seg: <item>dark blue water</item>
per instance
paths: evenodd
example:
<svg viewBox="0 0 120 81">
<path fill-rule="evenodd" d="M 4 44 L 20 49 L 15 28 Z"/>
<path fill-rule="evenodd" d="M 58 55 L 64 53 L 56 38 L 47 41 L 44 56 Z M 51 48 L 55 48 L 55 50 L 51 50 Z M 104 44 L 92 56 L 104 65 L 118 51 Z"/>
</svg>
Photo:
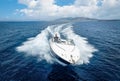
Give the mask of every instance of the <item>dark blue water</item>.
<svg viewBox="0 0 120 81">
<path fill-rule="evenodd" d="M 0 22 L 0 81 L 120 81 L 120 21 L 86 21 L 82 22 L 77 22 L 73 24 L 74 28 L 73 28 L 75 33 L 82 36 L 87 38 L 89 43 L 93 45 L 94 47 L 98 49 L 98 51 L 94 53 L 92 58 L 90 59 L 90 63 L 86 64 L 79 65 L 73 66 L 64 66 L 57 64 L 51 64 L 47 62 L 45 61 L 47 60 L 38 61 L 38 57 L 36 56 L 26 56 L 25 53 L 21 53 L 17 51 L 16 52 L 16 47 L 20 46 L 26 40 L 31 37 L 35 37 L 37 35 L 48 26 L 50 25 L 50 23 L 44 22 Z"/>
</svg>

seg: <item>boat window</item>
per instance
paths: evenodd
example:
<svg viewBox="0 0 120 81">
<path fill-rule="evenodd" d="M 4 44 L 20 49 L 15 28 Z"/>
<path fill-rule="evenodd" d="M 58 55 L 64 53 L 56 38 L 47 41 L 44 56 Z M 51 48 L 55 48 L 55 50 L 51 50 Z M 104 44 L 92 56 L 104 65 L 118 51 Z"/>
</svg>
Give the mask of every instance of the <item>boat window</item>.
<svg viewBox="0 0 120 81">
<path fill-rule="evenodd" d="M 63 40 L 59 42 L 61 43 L 70 45 L 74 45 L 74 44 L 73 40 Z"/>
<path fill-rule="evenodd" d="M 72 39 L 70 39 L 67 41 L 69 45 L 74 45 L 74 43 Z"/>
<path fill-rule="evenodd" d="M 54 42 L 61 43 L 69 45 L 74 45 L 74 41 L 72 39 L 64 40 L 60 40 L 60 38 L 56 37 L 54 37 L 53 40 Z"/>
</svg>

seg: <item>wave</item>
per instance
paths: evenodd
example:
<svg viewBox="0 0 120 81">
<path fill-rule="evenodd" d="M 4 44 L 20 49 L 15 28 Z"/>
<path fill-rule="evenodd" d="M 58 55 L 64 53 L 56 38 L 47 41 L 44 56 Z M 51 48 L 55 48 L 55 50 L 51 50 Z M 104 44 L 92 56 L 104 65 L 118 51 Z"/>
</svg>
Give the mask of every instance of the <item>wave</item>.
<svg viewBox="0 0 120 81">
<path fill-rule="evenodd" d="M 23 52 L 27 55 L 39 56 L 38 57 L 40 58 L 37 60 L 42 61 L 40 60 L 45 60 L 49 63 L 54 63 L 56 60 L 51 56 L 50 51 L 49 41 L 50 37 L 54 35 L 54 33 L 58 32 L 58 34 L 66 38 L 72 39 L 77 47 L 79 48 L 80 59 L 79 60 L 76 64 L 78 65 L 80 64 L 89 63 L 89 59 L 93 56 L 93 52 L 97 51 L 97 49 L 95 49 L 95 47 L 89 44 L 87 40 L 87 38 L 81 37 L 82 36 L 76 34 L 73 30 L 73 28 L 72 24 L 62 24 L 58 25 L 53 25 L 49 26 L 45 29 L 41 31 L 42 32 L 35 37 L 29 38 L 28 39 L 28 40 L 24 42 L 23 43 L 22 45 L 17 47 L 16 50 L 19 52 Z"/>
</svg>

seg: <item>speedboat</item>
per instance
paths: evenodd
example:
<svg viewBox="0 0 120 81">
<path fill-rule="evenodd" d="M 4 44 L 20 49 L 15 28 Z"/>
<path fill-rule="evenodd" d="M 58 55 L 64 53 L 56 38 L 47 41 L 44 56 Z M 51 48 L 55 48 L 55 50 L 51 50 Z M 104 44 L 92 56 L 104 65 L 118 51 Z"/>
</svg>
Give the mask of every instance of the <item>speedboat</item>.
<svg viewBox="0 0 120 81">
<path fill-rule="evenodd" d="M 62 39 L 56 34 L 55 33 L 54 37 L 51 38 L 49 42 L 50 42 L 50 45 L 52 56 L 56 57 L 60 62 L 67 64 L 75 64 L 77 61 L 78 63 L 78 61 L 80 58 L 79 50 L 76 45 L 75 45 L 73 40 L 69 39 Z"/>
</svg>

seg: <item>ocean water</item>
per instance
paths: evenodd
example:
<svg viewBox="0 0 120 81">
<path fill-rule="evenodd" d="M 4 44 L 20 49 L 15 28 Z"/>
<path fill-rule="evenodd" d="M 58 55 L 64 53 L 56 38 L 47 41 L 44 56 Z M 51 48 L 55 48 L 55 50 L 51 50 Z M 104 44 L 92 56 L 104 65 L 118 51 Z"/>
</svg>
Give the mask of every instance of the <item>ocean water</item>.
<svg viewBox="0 0 120 81">
<path fill-rule="evenodd" d="M 0 81 L 120 81 L 120 21 L 97 21 L 93 20 L 95 21 L 86 21 L 70 23 L 56 24 L 52 22 L 0 22 Z M 60 64 L 58 60 L 51 56 L 50 52 L 49 41 L 50 37 L 52 37 L 55 32 L 57 32 L 64 38 L 70 38 L 74 40 L 75 44 L 79 49 L 80 56 L 81 56 L 79 60 L 76 64 L 70 65 L 66 65 Z"/>
</svg>

